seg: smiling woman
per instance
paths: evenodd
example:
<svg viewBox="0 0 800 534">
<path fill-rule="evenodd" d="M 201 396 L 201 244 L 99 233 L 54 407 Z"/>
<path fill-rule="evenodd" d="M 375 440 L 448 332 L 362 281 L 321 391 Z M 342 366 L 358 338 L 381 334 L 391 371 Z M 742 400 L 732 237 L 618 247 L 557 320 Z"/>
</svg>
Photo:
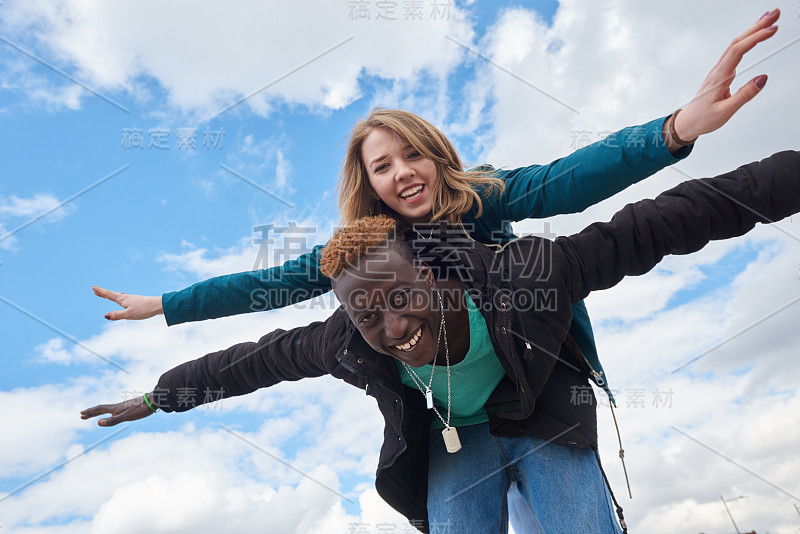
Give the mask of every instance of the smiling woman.
<svg viewBox="0 0 800 534">
<path fill-rule="evenodd" d="M 342 224 L 347 224 L 362 216 L 386 212 L 408 227 L 442 219 L 454 223 L 472 210 L 477 218 L 483 215 L 484 200 L 503 192 L 506 181 L 491 168 L 465 170 L 453 145 L 441 131 L 424 119 L 406 111 L 376 108 L 353 128 L 339 186 L 339 205 L 342 216 Z"/>
</svg>

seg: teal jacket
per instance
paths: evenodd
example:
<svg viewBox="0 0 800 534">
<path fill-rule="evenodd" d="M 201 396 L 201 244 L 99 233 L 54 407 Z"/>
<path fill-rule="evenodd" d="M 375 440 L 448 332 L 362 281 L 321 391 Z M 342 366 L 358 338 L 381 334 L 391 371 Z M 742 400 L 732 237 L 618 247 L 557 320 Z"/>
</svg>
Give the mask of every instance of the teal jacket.
<svg viewBox="0 0 800 534">
<path fill-rule="evenodd" d="M 645 124 L 626 128 L 547 165 L 535 165 L 509 170 L 496 170 L 496 175 L 506 183 L 502 195 L 488 195 L 483 198 L 483 214 L 478 219 L 475 208 L 464 216 L 462 221 L 475 240 L 485 243 L 505 243 L 515 238 L 510 223 L 530 218 L 543 218 L 561 214 L 580 212 L 689 155 L 692 147 L 684 147 L 672 155 L 665 146 L 662 134 L 665 117 Z M 331 281 L 319 273 L 319 259 L 323 245 L 317 245 L 310 252 L 276 267 L 215 277 L 195 284 L 183 290 L 164 294 L 161 301 L 168 325 L 280 308 L 324 294 L 331 289 Z M 589 369 L 596 383 L 609 391 L 603 370 L 598 358 L 590 321 L 585 305 L 581 302 L 573 305 L 573 320 L 570 333 L 586 358 Z"/>
</svg>

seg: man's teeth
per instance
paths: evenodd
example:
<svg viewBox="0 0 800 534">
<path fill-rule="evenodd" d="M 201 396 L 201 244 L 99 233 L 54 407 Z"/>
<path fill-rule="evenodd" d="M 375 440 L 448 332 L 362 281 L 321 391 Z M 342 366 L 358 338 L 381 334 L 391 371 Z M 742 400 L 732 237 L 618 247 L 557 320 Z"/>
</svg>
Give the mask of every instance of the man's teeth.
<svg viewBox="0 0 800 534">
<path fill-rule="evenodd" d="M 420 327 L 416 333 L 412 337 L 409 341 L 403 344 L 399 345 L 395 345 L 396 348 L 403 351 L 410 351 L 412 347 L 414 347 L 422 334 L 422 327 Z"/>
<path fill-rule="evenodd" d="M 411 197 L 415 196 L 422 191 L 423 187 L 423 185 L 419 185 L 402 192 L 400 195 L 401 198 L 407 199 Z"/>
</svg>

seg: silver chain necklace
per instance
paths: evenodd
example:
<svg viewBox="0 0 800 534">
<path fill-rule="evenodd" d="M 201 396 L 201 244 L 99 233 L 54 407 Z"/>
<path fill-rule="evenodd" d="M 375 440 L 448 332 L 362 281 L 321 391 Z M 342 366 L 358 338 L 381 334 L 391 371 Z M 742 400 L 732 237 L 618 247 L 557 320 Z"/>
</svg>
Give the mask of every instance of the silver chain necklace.
<svg viewBox="0 0 800 534">
<path fill-rule="evenodd" d="M 436 290 L 441 314 L 441 320 L 436 345 L 436 354 L 433 361 L 430 379 L 426 387 L 424 382 L 407 363 L 402 362 L 407 371 L 415 384 L 425 397 L 428 409 L 432 409 L 445 426 L 442 432 L 443 439 L 448 452 L 453 453 L 457 452 L 461 449 L 461 445 L 456 428 L 449 425 L 451 414 L 451 390 L 450 373 L 449 350 L 442 298 L 438 289 Z M 433 404 L 432 387 L 432 382 L 436 364 L 436 356 L 438 356 L 438 352 L 442 335 L 444 336 L 444 340 L 446 361 L 447 383 L 448 398 L 447 405 L 447 419 L 445 420 Z"/>
<path fill-rule="evenodd" d="M 412 225 L 413 232 L 414 231 L 420 238 L 428 240 L 432 239 L 433 229 L 432 227 L 430 231 L 428 237 L 426 237 L 421 233 L 419 231 L 416 227 L 416 223 Z"/>
</svg>

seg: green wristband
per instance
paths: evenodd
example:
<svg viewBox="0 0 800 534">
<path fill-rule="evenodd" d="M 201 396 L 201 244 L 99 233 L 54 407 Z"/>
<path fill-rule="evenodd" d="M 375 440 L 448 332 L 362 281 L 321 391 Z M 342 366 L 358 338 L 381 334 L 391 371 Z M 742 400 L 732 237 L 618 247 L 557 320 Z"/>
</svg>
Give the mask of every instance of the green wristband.
<svg viewBox="0 0 800 534">
<path fill-rule="evenodd" d="M 147 393 L 145 393 L 144 392 L 143 397 L 147 405 L 152 411 L 154 413 L 158 412 L 157 411 L 157 409 L 153 407 L 147 397 Z"/>
</svg>

